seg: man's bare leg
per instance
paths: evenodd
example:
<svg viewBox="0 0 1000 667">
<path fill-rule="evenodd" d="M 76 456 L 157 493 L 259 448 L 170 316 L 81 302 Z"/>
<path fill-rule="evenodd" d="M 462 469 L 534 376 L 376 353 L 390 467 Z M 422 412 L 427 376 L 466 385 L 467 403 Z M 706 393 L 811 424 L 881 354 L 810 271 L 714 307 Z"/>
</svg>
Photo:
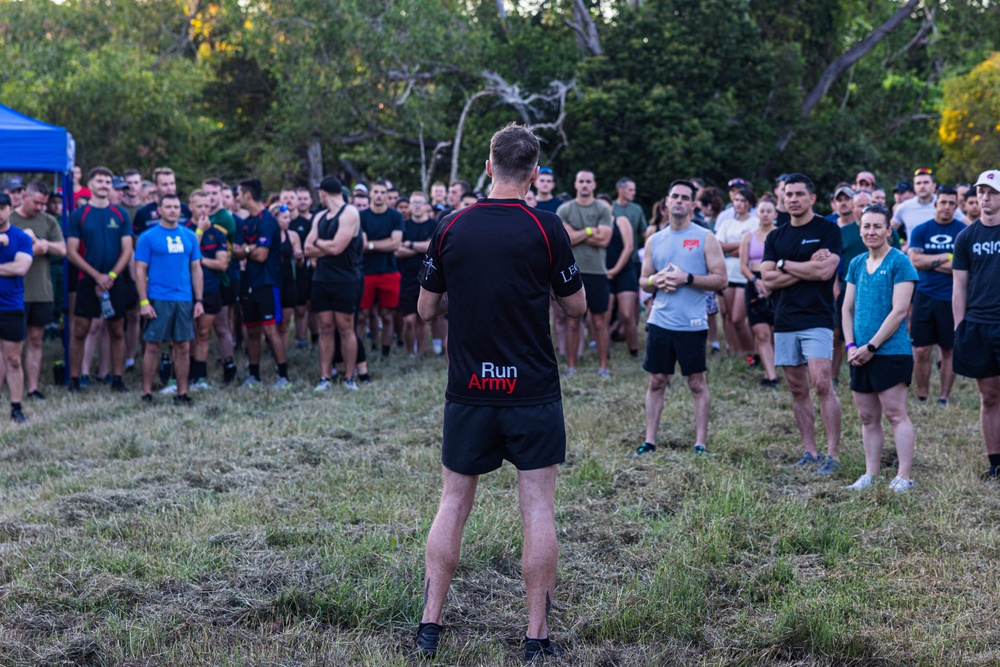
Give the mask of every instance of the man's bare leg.
<svg viewBox="0 0 1000 667">
<path fill-rule="evenodd" d="M 554 595 L 558 557 L 558 548 L 554 517 L 554 497 L 557 466 L 553 465 L 542 469 L 518 471 L 518 488 L 524 535 L 522 558 L 522 571 L 525 582 L 528 612 L 527 637 L 541 639 L 548 638 L 548 617 Z"/>
<path fill-rule="evenodd" d="M 421 622 L 441 625 L 442 609 L 450 584 L 459 561 L 463 529 L 473 506 L 479 476 L 463 475 L 442 467 L 443 489 L 438 511 L 428 535 L 425 553 L 424 607 Z"/>
</svg>

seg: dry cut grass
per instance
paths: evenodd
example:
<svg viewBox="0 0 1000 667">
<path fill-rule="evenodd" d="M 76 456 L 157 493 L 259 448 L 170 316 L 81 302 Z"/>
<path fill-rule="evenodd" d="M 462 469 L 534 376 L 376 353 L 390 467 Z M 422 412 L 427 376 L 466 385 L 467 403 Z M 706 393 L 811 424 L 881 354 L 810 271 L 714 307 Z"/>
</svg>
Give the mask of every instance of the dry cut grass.
<svg viewBox="0 0 1000 667">
<path fill-rule="evenodd" d="M 48 386 L 49 402 L 27 406 L 31 423 L 25 427 L 0 426 L 0 665 L 409 665 L 412 634 L 420 614 L 423 543 L 439 494 L 439 445 L 445 372 L 440 360 L 375 362 L 376 382 L 357 394 L 313 395 L 313 357 L 295 350 L 291 358 L 296 387 L 289 392 L 227 390 L 197 395 L 194 409 L 177 409 L 161 398 L 153 408 L 95 387 L 78 400 Z M 568 650 L 567 665 L 995 665 L 1000 663 L 1000 589 L 991 573 L 998 556 L 998 489 L 975 479 L 984 464 L 974 385 L 960 380 L 952 407 L 912 406 L 918 439 L 914 492 L 896 497 L 882 485 L 858 496 L 838 490 L 863 471 L 858 421 L 846 387 L 839 389 L 845 415 L 844 468 L 834 479 L 818 480 L 787 468 L 799 452 L 787 391 L 766 391 L 736 360 L 712 359 L 710 379 L 713 402 L 709 458 L 691 457 L 690 401 L 682 382 L 670 389 L 657 454 L 639 461 L 625 457 L 641 440 L 645 374 L 616 347 L 611 381 L 598 381 L 592 361 L 564 389 L 570 449 L 556 492 L 561 558 L 552 632 Z M 508 466 L 483 480 L 449 601 L 439 665 L 517 665 L 524 618 L 515 476 Z"/>
</svg>

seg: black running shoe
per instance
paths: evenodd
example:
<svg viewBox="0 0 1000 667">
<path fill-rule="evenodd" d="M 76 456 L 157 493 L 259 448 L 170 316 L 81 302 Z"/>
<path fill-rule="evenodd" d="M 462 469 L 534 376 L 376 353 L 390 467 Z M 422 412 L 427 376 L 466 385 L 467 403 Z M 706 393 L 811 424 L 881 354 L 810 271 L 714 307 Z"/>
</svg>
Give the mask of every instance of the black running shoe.
<svg viewBox="0 0 1000 667">
<path fill-rule="evenodd" d="M 73 394 L 78 394 L 82 392 L 81 384 L 78 378 L 75 380 L 71 379 L 69 384 L 67 388 L 68 393 Z"/>
<path fill-rule="evenodd" d="M 525 637 L 524 644 L 524 662 L 530 662 L 539 657 L 545 658 L 548 657 L 559 658 L 563 657 L 564 653 L 562 649 L 548 638 L 544 639 L 534 639 Z"/>
<path fill-rule="evenodd" d="M 193 400 L 186 394 L 178 394 L 173 397 L 173 401 L 174 405 L 189 406 L 193 405 Z"/>
<path fill-rule="evenodd" d="M 33 400 L 44 401 L 46 397 L 42 393 L 37 390 L 28 393 L 26 397 L 33 399 Z"/>
<path fill-rule="evenodd" d="M 141 396 L 141 400 L 146 403 L 152 404 L 153 402 L 153 398 L 151 394 L 144 394 Z"/>
<path fill-rule="evenodd" d="M 433 623 L 420 623 L 417 630 L 416 637 L 416 648 L 417 652 L 421 657 L 429 659 L 436 657 L 440 634 L 443 626 Z"/>
<path fill-rule="evenodd" d="M 1000 480 L 1000 468 L 994 466 L 990 466 L 989 470 L 985 472 L 980 475 L 980 480 L 986 482 L 995 482 Z"/>
<path fill-rule="evenodd" d="M 111 383 L 110 390 L 114 393 L 127 393 L 128 390 L 126 386 L 121 379 L 116 379 Z"/>
<path fill-rule="evenodd" d="M 18 423 L 25 423 L 27 420 L 25 416 L 20 408 L 12 408 L 11 413 L 11 421 Z"/>
<path fill-rule="evenodd" d="M 646 443 L 644 442 L 633 452 L 629 454 L 630 457 L 635 458 L 643 456 L 655 452 L 656 448 L 656 444 Z"/>
</svg>

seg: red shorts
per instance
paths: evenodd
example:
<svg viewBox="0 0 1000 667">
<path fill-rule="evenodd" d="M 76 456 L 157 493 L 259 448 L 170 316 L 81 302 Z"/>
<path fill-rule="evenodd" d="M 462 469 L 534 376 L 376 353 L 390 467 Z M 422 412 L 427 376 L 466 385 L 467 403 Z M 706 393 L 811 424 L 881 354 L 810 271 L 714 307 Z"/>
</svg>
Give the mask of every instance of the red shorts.
<svg viewBox="0 0 1000 667">
<path fill-rule="evenodd" d="M 381 308 L 394 309 L 399 306 L 401 273 L 389 273 L 364 275 L 364 288 L 360 306 L 361 309 L 369 309 L 378 304 Z"/>
</svg>

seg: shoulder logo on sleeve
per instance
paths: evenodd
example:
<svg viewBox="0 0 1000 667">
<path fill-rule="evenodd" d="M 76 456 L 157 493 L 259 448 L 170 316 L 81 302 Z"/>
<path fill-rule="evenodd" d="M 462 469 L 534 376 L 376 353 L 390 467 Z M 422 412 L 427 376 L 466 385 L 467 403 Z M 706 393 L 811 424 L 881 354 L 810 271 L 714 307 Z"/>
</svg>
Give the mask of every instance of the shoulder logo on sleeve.
<svg viewBox="0 0 1000 667">
<path fill-rule="evenodd" d="M 691 252 L 695 250 L 700 247 L 700 240 L 696 239 L 687 239 L 683 241 L 683 249 Z"/>
<path fill-rule="evenodd" d="M 424 275 L 425 279 L 429 279 L 433 273 L 437 268 L 434 263 L 432 258 L 428 255 L 423 264 L 425 268 Z"/>
<path fill-rule="evenodd" d="M 575 263 L 560 272 L 560 276 L 562 277 L 564 284 L 570 282 L 573 278 L 573 277 L 579 273 L 578 265 Z"/>
</svg>

